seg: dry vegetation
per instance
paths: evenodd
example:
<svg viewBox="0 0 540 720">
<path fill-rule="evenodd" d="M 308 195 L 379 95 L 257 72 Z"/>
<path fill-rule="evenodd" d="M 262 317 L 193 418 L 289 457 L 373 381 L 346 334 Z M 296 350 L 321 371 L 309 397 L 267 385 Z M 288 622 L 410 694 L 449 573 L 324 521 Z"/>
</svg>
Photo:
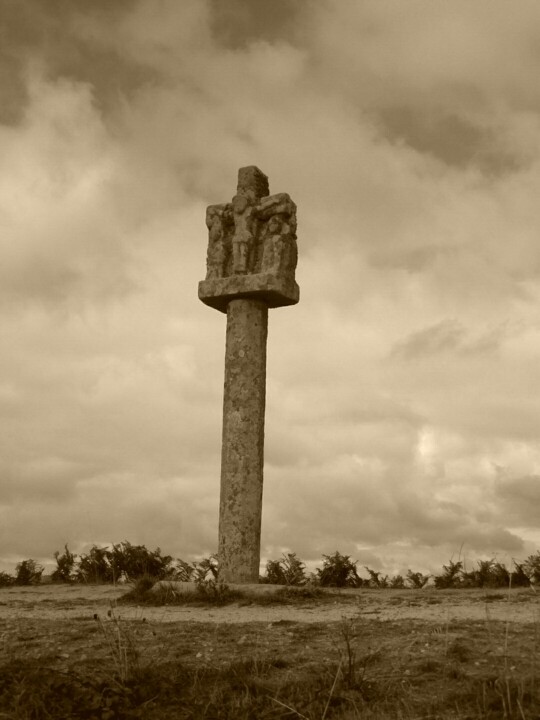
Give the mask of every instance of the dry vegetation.
<svg viewBox="0 0 540 720">
<path fill-rule="evenodd" d="M 310 575 L 293 552 L 269 563 L 256 593 L 219 584 L 215 557 L 190 563 L 126 542 L 107 548 L 94 547 L 78 558 L 67 549 L 55 554 L 57 567 L 48 586 L 42 583 L 43 568 L 31 558 L 18 564 L 14 575 L 0 573 L 0 717 L 12 720 L 163 718 L 302 718 L 306 719 L 399 718 L 403 720 L 540 719 L 540 607 L 534 584 L 540 582 L 540 552 L 509 570 L 494 560 L 484 560 L 467 569 L 461 560 L 449 561 L 434 578 L 409 569 L 405 576 L 386 577 L 366 566 L 367 579 L 359 576 L 356 561 L 337 552 L 323 557 L 322 566 Z M 130 581 L 128 586 L 114 583 L 120 578 Z"/>
<path fill-rule="evenodd" d="M 376 590 L 363 588 L 331 594 L 291 588 L 273 600 L 266 597 L 192 597 L 169 597 L 170 604 L 157 607 L 118 603 L 126 587 L 52 585 L 23 588 L 7 587 L 0 590 L 0 717 L 14 720 L 48 718 L 156 718 L 318 718 L 376 718 L 431 719 L 514 718 L 531 720 L 540 716 L 539 604 L 534 590 Z M 178 621 L 178 613 L 185 613 L 185 621 Z"/>
</svg>

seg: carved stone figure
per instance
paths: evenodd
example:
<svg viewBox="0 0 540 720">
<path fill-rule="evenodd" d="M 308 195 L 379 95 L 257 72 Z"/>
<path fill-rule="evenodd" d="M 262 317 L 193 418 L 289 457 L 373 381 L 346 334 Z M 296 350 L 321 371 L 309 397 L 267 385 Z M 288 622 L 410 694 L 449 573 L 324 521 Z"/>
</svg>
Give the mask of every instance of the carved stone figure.
<svg viewBox="0 0 540 720">
<path fill-rule="evenodd" d="M 296 206 L 287 193 L 280 193 L 260 199 L 258 210 L 259 216 L 264 219 L 276 214 L 283 214 L 288 217 L 296 214 Z"/>
<path fill-rule="evenodd" d="M 259 207 L 259 218 L 267 218 L 263 236 L 262 258 L 260 272 L 265 273 L 272 273 L 279 276 L 289 275 L 294 277 L 297 261 L 296 226 L 296 207 L 286 192 L 263 199 Z"/>
<path fill-rule="evenodd" d="M 224 277 L 226 272 L 226 265 L 228 253 L 226 233 L 227 225 L 231 225 L 230 210 L 230 205 L 226 204 L 212 205 L 207 208 L 206 215 L 206 224 L 209 230 L 209 241 L 207 255 L 207 280 Z"/>
<path fill-rule="evenodd" d="M 249 198 L 242 194 L 237 194 L 232 201 L 232 208 L 234 219 L 234 234 L 232 240 L 233 263 L 232 268 L 233 274 L 243 275 L 251 271 L 252 267 L 252 262 L 255 249 L 255 233 L 256 211 L 254 203 Z"/>
<path fill-rule="evenodd" d="M 297 257 L 296 234 L 296 206 L 287 193 L 261 197 L 260 192 L 268 192 L 267 178 L 256 168 L 242 168 L 239 174 L 238 190 L 231 203 L 209 206 L 207 210 L 206 223 L 209 230 L 209 240 L 207 258 L 207 280 L 236 276 L 244 276 L 262 273 L 294 279 Z"/>
</svg>

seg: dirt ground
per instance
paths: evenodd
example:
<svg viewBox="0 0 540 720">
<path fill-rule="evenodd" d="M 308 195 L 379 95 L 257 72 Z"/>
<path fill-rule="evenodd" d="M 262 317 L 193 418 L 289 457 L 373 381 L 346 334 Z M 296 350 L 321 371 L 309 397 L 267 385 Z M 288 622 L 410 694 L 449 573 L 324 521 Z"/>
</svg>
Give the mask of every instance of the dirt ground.
<svg viewBox="0 0 540 720">
<path fill-rule="evenodd" d="M 72 670 L 80 665 L 100 666 L 114 661 L 118 646 L 132 643 L 145 657 L 145 663 L 183 658 L 199 662 L 229 661 L 232 654 L 240 656 L 253 651 L 285 652 L 289 657 L 305 651 L 332 655 L 342 623 L 354 624 L 363 639 L 372 637 L 374 644 L 411 637 L 416 644 L 420 637 L 448 639 L 457 633 L 472 638 L 477 636 L 492 644 L 488 636 L 494 628 L 511 626 L 513 634 L 521 637 L 518 647 L 534 636 L 534 643 L 540 626 L 540 597 L 531 588 L 510 591 L 370 590 L 345 590 L 321 599 L 308 599 L 288 605 L 260 605 L 246 601 L 223 606 L 183 606 L 141 607 L 117 604 L 117 598 L 127 592 L 128 586 L 86 585 L 44 585 L 36 587 L 0 589 L 0 663 L 18 657 L 46 661 L 58 669 Z"/>
<path fill-rule="evenodd" d="M 499 675 L 522 703 L 519 718 L 539 718 L 540 700 L 525 688 L 536 687 L 540 662 L 540 597 L 533 589 L 497 590 L 350 590 L 290 604 L 262 605 L 245 600 L 224 606 L 193 606 L 136 607 L 117 603 L 119 597 L 127 592 L 128 586 L 45 586 L 0 589 L 0 668 L 38 667 L 64 682 L 106 681 L 118 688 L 117 679 L 143 668 L 163 668 L 163 676 L 172 677 L 180 666 L 191 672 L 184 717 L 215 717 L 211 714 L 192 714 L 197 702 L 205 702 L 204 708 L 225 702 L 203 694 L 217 686 L 223 672 L 227 682 L 249 667 L 251 679 L 239 690 L 230 690 L 235 703 L 246 696 L 246 687 L 251 687 L 249 701 L 260 702 L 259 683 L 264 683 L 264 697 L 280 718 L 291 703 L 307 717 L 321 717 L 327 698 L 346 703 L 354 691 L 356 704 L 370 701 L 365 692 L 384 685 L 373 702 L 389 702 L 395 696 L 408 707 L 406 717 L 432 717 L 432 707 L 463 707 L 463 714 L 450 717 L 512 717 L 498 693 Z M 30 684 L 23 679 L 16 684 L 18 702 L 28 696 Z M 156 706 L 155 713 L 135 717 L 161 718 L 178 717 L 176 710 L 169 715 Z M 2 699 L 12 713 L 14 689 L 8 688 Z M 311 704 L 314 696 L 326 698 L 318 715 Z M 313 695 L 306 690 L 316 680 L 327 683 Z M 397 706 L 381 717 L 397 717 Z M 30 697 L 34 705 L 40 700 L 39 689 Z M 158 691 L 151 690 L 149 697 L 158 704 Z M 477 715 L 472 712 L 479 702 L 484 709 Z M 487 713 L 500 705 L 500 714 Z M 336 669 L 342 668 L 338 687 Z M 44 703 L 59 699 L 48 695 Z M 247 711 L 241 717 L 259 716 Z"/>
<path fill-rule="evenodd" d="M 256 604 L 236 603 L 220 607 L 175 606 L 153 607 L 118 606 L 116 613 L 126 620 L 145 618 L 149 621 L 161 623 L 191 622 L 235 623 L 292 621 L 304 623 L 335 622 L 345 618 L 376 618 L 382 621 L 420 620 L 439 625 L 468 620 L 482 621 L 486 619 L 524 623 L 536 623 L 540 618 L 540 594 L 533 589 L 495 590 L 440 590 L 426 588 L 422 590 L 374 590 L 366 589 L 334 591 L 329 599 L 323 602 L 309 599 L 301 604 L 262 606 Z M 61 620 L 93 618 L 94 614 L 105 615 L 108 609 L 115 606 L 117 599 L 127 592 L 128 586 L 90 585 L 42 585 L 34 587 L 0 588 L 0 623 L 3 628 L 11 620 Z"/>
</svg>

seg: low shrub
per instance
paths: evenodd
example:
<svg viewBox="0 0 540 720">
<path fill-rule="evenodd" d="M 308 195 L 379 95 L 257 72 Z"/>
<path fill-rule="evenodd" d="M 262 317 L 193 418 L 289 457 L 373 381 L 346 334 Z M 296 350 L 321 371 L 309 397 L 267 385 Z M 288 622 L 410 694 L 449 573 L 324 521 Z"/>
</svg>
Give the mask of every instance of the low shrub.
<svg viewBox="0 0 540 720">
<path fill-rule="evenodd" d="M 151 552 L 143 545 L 134 545 L 127 541 L 117 544 L 113 544 L 111 549 L 94 545 L 90 548 L 89 552 L 80 556 L 74 576 L 78 582 L 101 583 L 117 582 L 122 577 L 130 581 L 135 581 L 139 578 L 149 575 L 157 579 L 167 579 L 174 576 L 175 570 L 171 565 L 173 560 L 172 556 L 162 555 L 160 547 Z M 66 565 L 70 559 L 66 559 Z"/>
<path fill-rule="evenodd" d="M 74 569 L 76 558 L 74 554 L 69 551 L 67 543 L 64 547 L 64 551 L 61 555 L 59 551 L 55 551 L 54 555 L 57 565 L 51 576 L 52 583 L 69 583 L 75 580 Z"/>
<path fill-rule="evenodd" d="M 195 572 L 195 565 L 180 559 L 177 559 L 175 565 L 173 575 L 173 579 L 179 581 L 187 582 L 192 580 Z"/>
<path fill-rule="evenodd" d="M 0 571 L 0 587 L 8 587 L 14 585 L 15 581 L 15 577 L 12 576 L 7 573 L 2 571 L 1 573 Z"/>
<path fill-rule="evenodd" d="M 116 581 L 122 576 L 132 581 L 145 576 L 151 576 L 159 580 L 169 578 L 174 574 L 174 570 L 171 566 L 172 556 L 162 554 L 159 547 L 152 551 L 148 550 L 145 545 L 133 545 L 126 540 L 116 545 L 113 544 L 112 549 L 109 553 L 108 558 L 113 577 Z"/>
<path fill-rule="evenodd" d="M 426 585 L 430 578 L 429 574 L 425 575 L 419 572 L 413 572 L 410 568 L 407 572 L 407 576 L 406 579 L 410 587 L 414 589 L 422 589 Z"/>
<path fill-rule="evenodd" d="M 434 576 L 435 587 L 440 589 L 455 588 L 461 586 L 462 582 L 463 561 L 454 562 L 450 560 L 448 565 L 443 565 L 443 574 Z"/>
<path fill-rule="evenodd" d="M 540 551 L 537 551 L 537 553 L 528 557 L 520 566 L 515 562 L 517 568 L 524 574 L 525 574 L 529 581 L 533 583 L 540 583 Z"/>
<path fill-rule="evenodd" d="M 113 574 L 111 569 L 109 557 L 110 553 L 107 547 L 100 547 L 93 545 L 87 553 L 80 556 L 77 569 L 75 574 L 77 582 L 96 583 L 104 583 L 113 581 Z"/>
<path fill-rule="evenodd" d="M 192 579 L 195 583 L 204 583 L 209 577 L 215 581 L 217 581 L 218 575 L 218 563 L 215 555 L 211 555 L 195 563 L 194 564 L 194 571 Z"/>
<path fill-rule="evenodd" d="M 370 576 L 370 578 L 367 582 L 368 586 L 371 587 L 383 589 L 389 587 L 389 583 L 390 583 L 388 575 L 383 576 L 381 577 L 380 571 L 375 571 L 366 566 L 364 566 L 366 570 Z"/>
<path fill-rule="evenodd" d="M 40 583 L 42 574 L 45 568 L 41 566 L 33 559 L 29 559 L 20 562 L 16 566 L 16 572 L 14 584 L 22 586 L 36 585 Z"/>
<path fill-rule="evenodd" d="M 358 575 L 356 568 L 357 562 L 351 560 L 350 556 L 341 555 L 337 550 L 333 555 L 323 555 L 323 565 L 322 569 L 316 568 L 316 577 L 318 582 L 321 586 L 336 587 L 361 587 L 363 583 L 362 579 Z"/>
<path fill-rule="evenodd" d="M 266 565 L 266 576 L 262 581 L 272 584 L 291 586 L 296 586 L 305 584 L 307 580 L 305 573 L 305 564 L 297 557 L 295 553 L 284 553 L 280 560 L 269 560 Z"/>
</svg>

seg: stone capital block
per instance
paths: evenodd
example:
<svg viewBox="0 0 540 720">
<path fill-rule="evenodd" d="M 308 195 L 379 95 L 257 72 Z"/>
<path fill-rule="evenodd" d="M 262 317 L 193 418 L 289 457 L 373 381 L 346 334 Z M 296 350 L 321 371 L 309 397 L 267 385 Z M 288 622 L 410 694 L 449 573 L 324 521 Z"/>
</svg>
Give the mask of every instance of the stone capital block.
<svg viewBox="0 0 540 720">
<path fill-rule="evenodd" d="M 199 282 L 198 297 L 205 304 L 227 314 L 227 305 L 231 300 L 241 298 L 258 300 L 263 302 L 270 308 L 293 305 L 299 302 L 299 286 L 292 278 L 285 276 L 276 276 L 269 273 L 259 273 L 250 275 L 243 275 L 212 279 Z"/>
</svg>

